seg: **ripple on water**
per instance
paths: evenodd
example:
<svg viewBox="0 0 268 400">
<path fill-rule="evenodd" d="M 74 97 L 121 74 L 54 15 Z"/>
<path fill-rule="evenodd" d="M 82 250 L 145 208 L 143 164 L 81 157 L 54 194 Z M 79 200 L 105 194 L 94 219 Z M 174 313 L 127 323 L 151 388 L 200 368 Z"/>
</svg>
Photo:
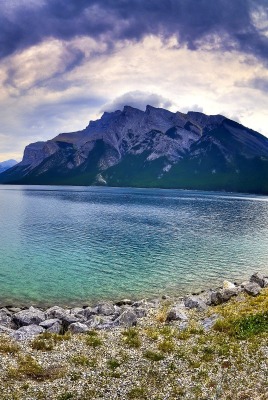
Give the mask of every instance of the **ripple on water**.
<svg viewBox="0 0 268 400">
<path fill-rule="evenodd" d="M 183 294 L 187 291 L 218 285 L 223 279 L 241 280 L 257 270 L 267 273 L 268 233 L 268 197 L 258 196 L 175 190 L 114 188 L 31 187 L 0 186 L 1 209 L 0 214 L 0 257 L 1 267 L 0 278 L 0 299 L 3 303 L 70 304 L 79 304 L 101 299 L 115 299 L 126 297 L 156 296 L 165 292 Z"/>
</svg>

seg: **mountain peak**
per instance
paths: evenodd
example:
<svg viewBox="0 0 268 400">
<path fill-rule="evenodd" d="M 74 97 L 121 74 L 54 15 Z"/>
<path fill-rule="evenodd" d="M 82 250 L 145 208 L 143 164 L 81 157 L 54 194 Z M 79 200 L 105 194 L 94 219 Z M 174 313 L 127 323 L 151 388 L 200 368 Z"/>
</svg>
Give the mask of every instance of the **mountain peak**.
<svg viewBox="0 0 268 400">
<path fill-rule="evenodd" d="M 114 186 L 145 186 L 202 189 L 250 191 L 268 193 L 268 139 L 259 134 L 220 115 L 209 115 L 199 112 L 190 111 L 186 114 L 147 105 L 145 111 L 125 104 L 122 111 L 104 112 L 100 119 L 90 122 L 86 129 L 76 132 L 61 134 L 46 142 L 39 142 L 28 145 L 25 149 L 23 161 L 0 175 L 0 182 L 5 183 L 88 185 L 103 184 Z M 252 179 L 248 180 L 249 172 Z M 103 179 L 100 184 L 100 175 Z"/>
</svg>

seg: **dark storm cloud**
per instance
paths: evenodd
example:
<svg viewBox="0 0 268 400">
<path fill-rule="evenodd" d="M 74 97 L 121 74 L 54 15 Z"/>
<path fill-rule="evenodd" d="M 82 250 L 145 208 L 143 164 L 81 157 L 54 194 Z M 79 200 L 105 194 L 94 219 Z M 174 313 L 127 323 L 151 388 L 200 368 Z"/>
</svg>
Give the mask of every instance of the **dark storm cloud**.
<svg viewBox="0 0 268 400">
<path fill-rule="evenodd" d="M 262 60 L 268 60 L 268 38 L 261 23 L 268 17 L 268 0 L 145 0 L 44 0 L 33 0 L 29 2 L 10 0 L 0 2 L 0 57 L 6 56 L 40 42 L 49 37 L 68 40 L 78 36 L 86 35 L 106 43 L 111 48 L 116 41 L 123 40 L 138 41 L 150 33 L 160 36 L 164 40 L 174 35 L 179 39 L 179 45 L 184 45 L 193 50 L 204 47 L 212 49 L 231 50 L 235 49 L 244 53 L 253 55 Z"/>
</svg>

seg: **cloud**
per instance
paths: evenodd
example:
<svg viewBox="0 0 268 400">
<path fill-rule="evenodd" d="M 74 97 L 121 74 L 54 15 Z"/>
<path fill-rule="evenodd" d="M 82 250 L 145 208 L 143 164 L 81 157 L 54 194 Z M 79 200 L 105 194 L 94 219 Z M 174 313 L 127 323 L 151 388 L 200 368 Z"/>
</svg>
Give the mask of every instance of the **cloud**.
<svg viewBox="0 0 268 400">
<path fill-rule="evenodd" d="M 241 87 L 249 87 L 255 89 L 256 89 L 267 94 L 268 90 L 268 77 L 256 77 L 246 81 L 238 82 L 237 85 Z"/>
<path fill-rule="evenodd" d="M 107 104 L 102 107 L 101 111 L 105 111 L 110 112 L 117 110 L 122 110 L 125 105 L 131 106 L 137 108 L 141 110 L 145 110 L 145 109 L 148 104 L 155 107 L 164 108 L 169 108 L 173 105 L 171 101 L 158 94 L 139 91 L 132 91 L 124 94 L 118 97 L 112 102 Z"/>
<path fill-rule="evenodd" d="M 37 44 L 49 38 L 53 38 L 67 41 L 77 37 L 87 36 L 106 43 L 108 49 L 112 49 L 115 43 L 119 41 L 140 41 L 148 35 L 157 35 L 165 41 L 171 37 L 177 37 L 178 46 L 185 46 L 189 49 L 194 50 L 202 48 L 227 51 L 236 50 L 264 61 L 268 62 L 268 38 L 266 21 L 268 16 L 268 7 L 267 0 L 197 0 L 149 0 L 145 1 L 137 0 L 128 1 L 122 0 L 113 1 L 109 0 L 39 0 L 32 0 L 28 2 L 15 0 L 0 2 L 0 57 L 5 57 L 16 52 Z"/>
<path fill-rule="evenodd" d="M 203 107 L 198 105 L 199 104 L 194 104 L 194 105 L 183 107 L 180 109 L 181 112 L 186 113 L 189 111 L 193 111 L 202 113 L 204 112 Z"/>
</svg>

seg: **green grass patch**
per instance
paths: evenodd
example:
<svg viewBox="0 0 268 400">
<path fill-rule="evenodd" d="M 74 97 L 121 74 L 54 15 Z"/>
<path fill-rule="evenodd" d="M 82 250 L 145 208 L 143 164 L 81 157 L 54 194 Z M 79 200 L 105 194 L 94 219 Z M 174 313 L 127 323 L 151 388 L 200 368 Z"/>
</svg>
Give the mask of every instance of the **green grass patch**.
<svg viewBox="0 0 268 400">
<path fill-rule="evenodd" d="M 139 348 L 141 345 L 141 339 L 140 339 L 138 330 L 135 328 L 130 328 L 122 332 L 124 343 L 133 348 Z"/>
<path fill-rule="evenodd" d="M 153 351 L 149 350 L 148 350 L 144 353 L 144 357 L 151 361 L 158 362 L 156 361 L 160 361 L 164 359 L 164 355 L 158 352 Z"/>
</svg>

